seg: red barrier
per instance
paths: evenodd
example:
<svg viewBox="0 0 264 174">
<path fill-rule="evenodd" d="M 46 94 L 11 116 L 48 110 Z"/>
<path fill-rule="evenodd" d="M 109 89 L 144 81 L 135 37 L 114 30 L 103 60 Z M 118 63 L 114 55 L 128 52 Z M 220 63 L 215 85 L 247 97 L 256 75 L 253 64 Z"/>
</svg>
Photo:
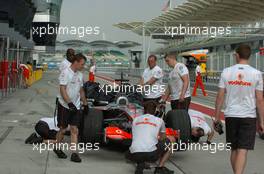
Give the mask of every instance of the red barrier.
<svg viewBox="0 0 264 174">
<path fill-rule="evenodd" d="M 11 85 L 12 83 L 12 88 L 15 88 L 17 86 L 18 72 L 17 66 L 17 62 L 15 59 L 13 62 L 12 60 L 11 67 L 11 71 L 12 75 L 11 73 L 12 77 L 11 75 L 12 79 L 11 78 L 12 82 Z"/>
<path fill-rule="evenodd" d="M 7 89 L 8 83 L 8 65 L 9 65 L 7 60 L 5 58 L 4 60 L 0 62 L 0 89 Z"/>
<path fill-rule="evenodd" d="M 262 47 L 258 50 L 260 51 L 260 56 L 264 56 L 264 47 Z"/>
</svg>

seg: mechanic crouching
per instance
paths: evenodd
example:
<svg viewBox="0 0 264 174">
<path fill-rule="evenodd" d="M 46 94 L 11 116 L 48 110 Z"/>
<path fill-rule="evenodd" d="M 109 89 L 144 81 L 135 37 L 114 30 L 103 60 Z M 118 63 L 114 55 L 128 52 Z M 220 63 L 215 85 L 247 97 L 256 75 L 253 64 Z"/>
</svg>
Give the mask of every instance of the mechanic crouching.
<svg viewBox="0 0 264 174">
<path fill-rule="evenodd" d="M 126 158 L 136 163 L 137 163 L 135 174 L 143 174 L 143 171 L 146 167 L 145 162 L 155 162 L 159 159 L 159 165 L 155 169 L 155 174 L 171 174 L 175 173 L 164 166 L 165 162 L 170 158 L 171 152 L 167 146 L 171 146 L 171 143 L 176 141 L 174 137 L 166 137 L 166 130 L 164 121 L 160 118 L 154 116 L 157 106 L 156 102 L 152 101 L 148 101 L 144 103 L 144 108 L 145 114 L 141 116 L 136 117 L 133 121 L 132 126 L 132 133 L 133 137 L 132 140 L 132 144 L 127 154 L 126 153 Z"/>
</svg>

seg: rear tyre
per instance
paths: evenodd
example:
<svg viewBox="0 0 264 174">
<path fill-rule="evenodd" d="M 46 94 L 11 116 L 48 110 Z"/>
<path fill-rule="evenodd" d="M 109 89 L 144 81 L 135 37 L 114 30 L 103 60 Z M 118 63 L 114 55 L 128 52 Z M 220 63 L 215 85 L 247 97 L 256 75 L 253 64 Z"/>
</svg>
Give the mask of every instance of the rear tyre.
<svg viewBox="0 0 264 174">
<path fill-rule="evenodd" d="M 191 123 L 189 115 L 187 111 L 185 110 L 172 110 L 167 112 L 165 119 L 166 126 L 175 130 L 180 130 L 180 136 L 179 141 L 180 139 L 182 143 L 189 143 L 191 139 Z"/>
<path fill-rule="evenodd" d="M 81 141 L 85 143 L 102 143 L 103 135 L 103 112 L 99 110 L 93 109 L 89 109 L 89 111 L 88 115 L 84 115 L 83 118 L 83 123 L 81 131 Z"/>
</svg>

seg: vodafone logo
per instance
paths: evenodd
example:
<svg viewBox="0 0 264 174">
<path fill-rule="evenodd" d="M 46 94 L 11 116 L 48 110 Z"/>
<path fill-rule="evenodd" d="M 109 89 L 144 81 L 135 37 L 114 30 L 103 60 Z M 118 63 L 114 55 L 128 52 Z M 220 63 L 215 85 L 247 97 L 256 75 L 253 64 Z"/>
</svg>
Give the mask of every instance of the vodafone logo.
<svg viewBox="0 0 264 174">
<path fill-rule="evenodd" d="M 238 80 L 243 80 L 244 76 L 242 74 L 238 74 Z"/>
<path fill-rule="evenodd" d="M 228 82 L 229 85 L 234 86 L 242 86 L 249 87 L 253 85 L 251 84 L 253 83 L 242 80 L 244 79 L 244 75 L 242 74 L 238 74 L 237 76 L 237 80 L 229 81 Z"/>
</svg>

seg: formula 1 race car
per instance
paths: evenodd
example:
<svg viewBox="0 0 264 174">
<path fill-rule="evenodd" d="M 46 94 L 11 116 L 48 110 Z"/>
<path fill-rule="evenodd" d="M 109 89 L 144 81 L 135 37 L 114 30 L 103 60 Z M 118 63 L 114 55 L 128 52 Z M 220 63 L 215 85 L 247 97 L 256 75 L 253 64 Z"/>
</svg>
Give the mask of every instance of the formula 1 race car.
<svg viewBox="0 0 264 174">
<path fill-rule="evenodd" d="M 143 114 L 144 114 L 144 109 L 142 105 L 143 101 L 143 97 L 141 93 L 133 92 L 124 90 L 117 92 L 114 90 L 109 90 L 107 85 L 102 86 L 98 83 L 91 82 L 87 82 L 84 86 L 86 96 L 89 102 L 90 108 L 88 114 L 83 116 L 83 120 L 80 129 L 80 140 L 85 143 L 95 143 L 106 144 L 111 141 L 114 141 L 128 146 L 131 144 L 132 136 L 131 131 L 132 123 L 134 118 Z M 165 115 L 165 106 L 161 104 L 158 108 L 157 114 L 164 119 L 166 126 L 166 132 L 167 136 L 174 136 L 178 141 L 185 142 L 189 142 L 191 135 L 191 126 L 190 119 L 188 113 L 184 110 L 173 110 L 169 111 Z M 121 76 L 121 79 L 117 79 L 115 80 L 120 86 L 124 87 L 133 87 L 130 85 L 128 80 L 124 80 Z M 107 95 L 105 91 L 108 91 Z"/>
</svg>

